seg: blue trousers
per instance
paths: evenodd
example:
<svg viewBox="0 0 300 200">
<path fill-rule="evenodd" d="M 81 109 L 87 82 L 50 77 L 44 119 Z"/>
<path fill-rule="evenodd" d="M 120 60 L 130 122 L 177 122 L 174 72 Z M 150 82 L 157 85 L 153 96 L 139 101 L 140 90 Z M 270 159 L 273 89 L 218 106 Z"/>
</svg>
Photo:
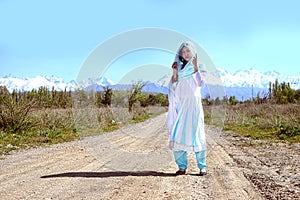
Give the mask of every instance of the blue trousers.
<svg viewBox="0 0 300 200">
<path fill-rule="evenodd" d="M 187 169 L 188 165 L 187 151 L 173 151 L 174 156 L 176 164 L 177 164 L 179 169 Z M 195 152 L 196 159 L 197 161 L 197 165 L 199 169 L 206 169 L 206 151 L 202 151 L 198 152 Z"/>
</svg>

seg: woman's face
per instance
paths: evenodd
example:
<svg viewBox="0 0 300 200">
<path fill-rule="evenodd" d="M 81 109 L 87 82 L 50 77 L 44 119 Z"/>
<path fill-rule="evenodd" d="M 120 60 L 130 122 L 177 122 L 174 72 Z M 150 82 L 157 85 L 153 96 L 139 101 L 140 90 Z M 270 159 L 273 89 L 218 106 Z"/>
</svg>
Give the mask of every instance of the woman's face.
<svg viewBox="0 0 300 200">
<path fill-rule="evenodd" d="M 182 57 L 187 61 L 189 61 L 193 56 L 192 52 L 189 48 L 185 47 L 184 46 L 181 50 Z"/>
</svg>

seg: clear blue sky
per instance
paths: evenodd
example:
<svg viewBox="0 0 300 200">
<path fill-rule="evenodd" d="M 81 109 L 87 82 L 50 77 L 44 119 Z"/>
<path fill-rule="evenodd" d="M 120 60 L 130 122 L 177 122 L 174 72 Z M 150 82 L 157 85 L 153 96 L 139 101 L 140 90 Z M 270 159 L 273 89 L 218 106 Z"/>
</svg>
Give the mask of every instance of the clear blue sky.
<svg viewBox="0 0 300 200">
<path fill-rule="evenodd" d="M 288 75 L 300 75 L 300 61 L 299 57 L 300 49 L 300 1 L 295 0 L 277 1 L 267 0 L 263 1 L 255 0 L 250 1 L 230 0 L 209 1 L 195 0 L 191 1 L 173 0 L 131 0 L 123 1 L 119 0 L 95 1 L 88 0 L 84 1 L 54 0 L 0 0 L 0 77 L 8 75 L 19 77 L 33 77 L 39 75 L 53 75 L 63 78 L 68 81 L 76 78 L 82 64 L 89 54 L 100 44 L 109 38 L 122 32 L 145 27 L 159 27 L 174 30 L 186 35 L 194 40 L 203 47 L 218 68 L 222 68 L 230 72 L 251 67 L 263 72 L 273 70 Z M 161 64 L 172 63 L 171 57 L 166 54 Z"/>
</svg>

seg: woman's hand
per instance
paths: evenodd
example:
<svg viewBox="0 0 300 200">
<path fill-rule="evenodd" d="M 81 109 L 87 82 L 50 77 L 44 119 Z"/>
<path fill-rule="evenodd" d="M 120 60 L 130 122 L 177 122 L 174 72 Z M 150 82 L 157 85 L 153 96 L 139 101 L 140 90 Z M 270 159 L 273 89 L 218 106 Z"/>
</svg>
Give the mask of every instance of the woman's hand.
<svg viewBox="0 0 300 200">
<path fill-rule="evenodd" d="M 178 63 L 177 62 L 173 62 L 172 67 L 173 71 L 172 82 L 176 82 L 178 79 Z"/>
<path fill-rule="evenodd" d="M 192 62 L 192 63 L 194 67 L 194 71 L 197 72 L 198 72 L 199 68 L 198 67 L 198 58 L 196 53 L 195 56 Z"/>
<path fill-rule="evenodd" d="M 177 74 L 178 70 L 178 63 L 177 62 L 173 62 L 172 66 L 173 72 L 173 73 L 176 72 Z"/>
</svg>

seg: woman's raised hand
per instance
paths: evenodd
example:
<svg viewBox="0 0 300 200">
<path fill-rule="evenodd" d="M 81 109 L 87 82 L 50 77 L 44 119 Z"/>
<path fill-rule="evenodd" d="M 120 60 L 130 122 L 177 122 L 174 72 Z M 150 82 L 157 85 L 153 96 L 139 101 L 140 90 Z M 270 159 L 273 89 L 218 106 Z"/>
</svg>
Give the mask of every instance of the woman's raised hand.
<svg viewBox="0 0 300 200">
<path fill-rule="evenodd" d="M 172 66 L 173 72 L 176 71 L 177 73 L 178 69 L 178 63 L 177 62 L 173 62 Z"/>
<path fill-rule="evenodd" d="M 196 53 L 195 56 L 192 62 L 192 63 L 194 67 L 195 72 L 197 72 L 199 70 L 198 67 L 198 58 Z"/>
<path fill-rule="evenodd" d="M 172 81 L 173 83 L 177 81 L 178 79 L 178 73 L 177 75 L 178 71 L 178 63 L 177 62 L 173 62 L 172 66 L 173 72 Z"/>
</svg>

